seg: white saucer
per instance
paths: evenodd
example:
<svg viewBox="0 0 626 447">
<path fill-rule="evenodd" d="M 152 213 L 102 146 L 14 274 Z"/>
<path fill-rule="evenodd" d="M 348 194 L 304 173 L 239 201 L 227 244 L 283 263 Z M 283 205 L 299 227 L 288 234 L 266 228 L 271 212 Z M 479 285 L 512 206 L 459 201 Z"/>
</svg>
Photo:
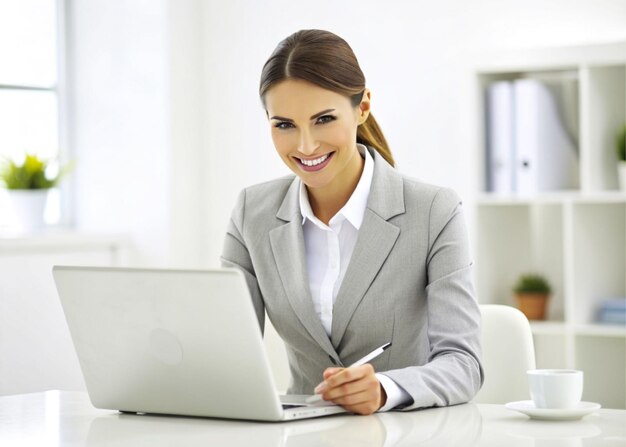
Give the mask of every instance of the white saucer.
<svg viewBox="0 0 626 447">
<path fill-rule="evenodd" d="M 505 407 L 511 410 L 517 411 L 527 415 L 532 419 L 547 420 L 577 420 L 601 408 L 601 405 L 597 403 L 587 402 L 580 402 L 575 408 L 567 409 L 543 409 L 537 408 L 532 400 L 506 403 Z"/>
</svg>

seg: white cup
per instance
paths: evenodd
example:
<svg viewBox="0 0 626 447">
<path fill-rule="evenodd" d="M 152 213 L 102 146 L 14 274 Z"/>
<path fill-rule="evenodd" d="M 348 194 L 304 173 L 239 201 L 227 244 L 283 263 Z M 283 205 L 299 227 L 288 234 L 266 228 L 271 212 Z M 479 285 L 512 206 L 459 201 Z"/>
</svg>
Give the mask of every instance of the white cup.
<svg viewBox="0 0 626 447">
<path fill-rule="evenodd" d="M 531 397 L 534 403 L 537 408 L 554 409 L 566 409 L 575 408 L 581 400 L 583 389 L 583 372 L 577 370 L 555 369 L 537 369 L 527 371 L 528 380 Z"/>
</svg>

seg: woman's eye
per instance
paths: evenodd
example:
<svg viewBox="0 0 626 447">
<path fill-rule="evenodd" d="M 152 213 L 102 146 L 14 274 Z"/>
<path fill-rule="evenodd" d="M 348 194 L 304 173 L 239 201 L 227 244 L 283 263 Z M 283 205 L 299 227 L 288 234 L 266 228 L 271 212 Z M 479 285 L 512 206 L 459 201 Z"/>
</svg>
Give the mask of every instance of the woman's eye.
<svg viewBox="0 0 626 447">
<path fill-rule="evenodd" d="M 279 129 L 285 129 L 292 128 L 293 126 L 293 124 L 289 122 L 278 122 L 273 126 Z"/>
<path fill-rule="evenodd" d="M 317 121 L 317 123 L 324 124 L 335 120 L 335 117 L 331 115 L 324 115 L 320 117 L 319 117 Z"/>
</svg>

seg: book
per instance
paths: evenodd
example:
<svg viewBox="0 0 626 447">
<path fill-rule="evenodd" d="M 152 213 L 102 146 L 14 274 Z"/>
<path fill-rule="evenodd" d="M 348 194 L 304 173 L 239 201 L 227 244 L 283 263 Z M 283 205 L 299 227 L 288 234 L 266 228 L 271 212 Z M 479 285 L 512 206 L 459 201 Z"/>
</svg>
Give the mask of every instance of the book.
<svg viewBox="0 0 626 447">
<path fill-rule="evenodd" d="M 598 312 L 598 321 L 602 323 L 626 325 L 626 297 L 622 298 L 616 298 L 603 300 L 600 304 Z"/>
<path fill-rule="evenodd" d="M 515 158 L 515 179 L 516 191 L 521 194 L 530 194 L 547 191 L 571 189 L 577 187 L 578 169 L 578 156 L 576 146 L 567 131 L 559 112 L 557 103 L 548 86 L 538 80 L 530 79 L 518 79 L 513 82 L 514 110 L 513 115 Z"/>
<path fill-rule="evenodd" d="M 510 193 L 515 191 L 515 157 L 513 115 L 514 108 L 513 85 L 511 81 L 499 81 L 491 84 L 487 91 L 487 179 L 488 191 L 496 193 Z"/>
</svg>

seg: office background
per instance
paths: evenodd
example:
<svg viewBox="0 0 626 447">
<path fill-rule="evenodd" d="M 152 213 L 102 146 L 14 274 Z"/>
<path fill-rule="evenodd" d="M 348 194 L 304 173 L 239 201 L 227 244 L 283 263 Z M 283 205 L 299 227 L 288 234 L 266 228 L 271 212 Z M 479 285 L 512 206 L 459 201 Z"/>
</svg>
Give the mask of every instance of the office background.
<svg viewBox="0 0 626 447">
<path fill-rule="evenodd" d="M 374 1 L 301 3 L 236 1 L 223 2 L 201 1 L 77 1 L 70 5 L 70 78 L 75 86 L 72 98 L 73 147 L 80 162 L 75 178 L 76 222 L 80 228 L 129 231 L 138 245 L 141 262 L 187 265 L 216 265 L 221 247 L 221 240 L 235 196 L 243 186 L 289 173 L 275 153 L 257 93 L 261 66 L 279 41 L 298 28 L 326 28 L 345 37 L 357 54 L 373 94 L 373 111 L 387 137 L 401 170 L 424 180 L 453 187 L 470 203 L 481 185 L 474 136 L 477 119 L 472 98 L 472 65 L 478 56 L 494 48 L 554 46 L 613 39 L 625 34 L 626 7 L 621 1 L 587 2 L 473 2 L 470 8 L 461 1 L 425 2 L 400 1 L 389 4 Z"/>
<path fill-rule="evenodd" d="M 112 235 L 124 241 L 123 263 L 130 265 L 203 268 L 217 266 L 225 227 L 236 195 L 242 187 L 289 173 L 273 150 L 268 127 L 257 93 L 260 69 L 278 41 L 300 28 L 322 28 L 338 33 L 350 43 L 358 57 L 372 91 L 373 112 L 387 137 L 401 171 L 432 183 L 452 186 L 465 200 L 470 235 L 476 235 L 475 201 L 483 187 L 482 152 L 476 143 L 480 125 L 475 93 L 475 68 L 478 61 L 489 61 L 489 55 L 517 49 L 609 42 L 626 39 L 626 4 L 621 0 L 581 1 L 449 1 L 437 2 L 319 1 L 315 2 L 164 0 L 65 0 L 65 55 L 67 152 L 78 164 L 67 186 L 67 219 L 77 230 Z M 9 353 L 28 352 L 37 337 L 16 339 L 5 329 L 0 332 L 0 346 Z M 62 371 L 67 356 L 45 358 L 50 371 Z M 279 364 L 282 360 L 279 342 L 274 339 L 269 348 Z M 4 382 L 2 392 L 25 392 L 24 386 L 17 389 Z M 44 385 L 33 376 L 33 391 Z M 103 262 L 96 254 L 86 262 Z M 12 368 L 6 361 L 0 369 Z"/>
</svg>

